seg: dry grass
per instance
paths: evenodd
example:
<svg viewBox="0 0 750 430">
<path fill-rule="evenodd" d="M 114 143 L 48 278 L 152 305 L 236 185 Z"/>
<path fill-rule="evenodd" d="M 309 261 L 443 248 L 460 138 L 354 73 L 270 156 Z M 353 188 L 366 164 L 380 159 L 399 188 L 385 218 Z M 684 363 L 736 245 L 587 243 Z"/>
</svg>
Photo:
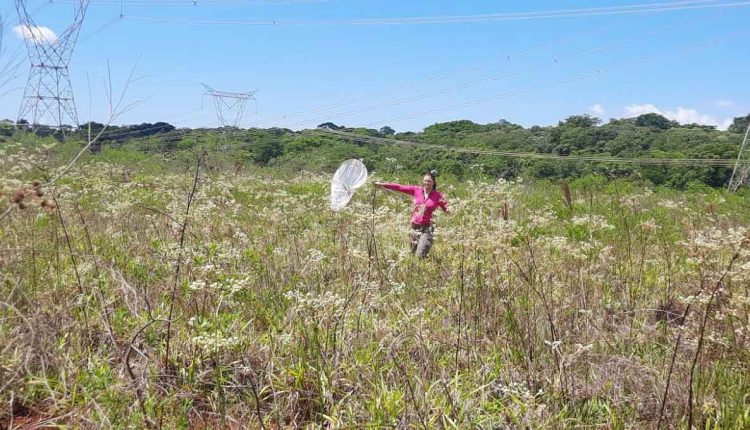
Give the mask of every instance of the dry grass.
<svg viewBox="0 0 750 430">
<path fill-rule="evenodd" d="M 95 162 L 44 191 L 58 200 L 54 211 L 35 206 L 13 211 L 0 224 L 0 375 L 1 421 L 27 419 L 75 427 L 260 428 L 560 428 L 578 426 L 641 428 L 656 425 L 669 378 L 663 421 L 666 427 L 686 427 L 691 369 L 702 328 L 706 335 L 693 372 L 693 425 L 750 426 L 748 358 L 750 343 L 750 252 L 745 246 L 746 198 L 717 191 L 687 194 L 574 181 L 560 189 L 545 184 L 501 183 L 440 184 L 452 204 L 452 216 L 440 218 L 435 247 L 426 262 L 407 255 L 408 203 L 391 194 L 378 194 L 374 208 L 365 191 L 341 214 L 326 209 L 327 177 L 305 174 L 289 178 L 200 170 L 195 188 L 193 173 L 169 174 L 133 169 L 124 182 L 118 166 Z M 12 205 L 13 191 L 29 183 L 31 168 L 12 171 L 0 179 L 0 189 Z M 15 167 L 40 161 L 34 151 L 13 149 Z"/>
</svg>

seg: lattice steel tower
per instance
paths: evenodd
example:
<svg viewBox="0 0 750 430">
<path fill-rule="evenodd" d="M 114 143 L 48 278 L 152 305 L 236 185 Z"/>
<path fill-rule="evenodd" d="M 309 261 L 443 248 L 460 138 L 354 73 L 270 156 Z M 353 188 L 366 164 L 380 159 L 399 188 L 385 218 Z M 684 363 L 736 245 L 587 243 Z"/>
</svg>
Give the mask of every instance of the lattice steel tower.
<svg viewBox="0 0 750 430">
<path fill-rule="evenodd" d="M 749 121 L 740 149 L 733 171 L 732 175 L 728 184 L 728 190 L 731 192 L 735 192 L 739 187 L 747 182 L 750 169 L 750 150 L 747 146 L 748 142 L 748 136 L 750 133 L 750 121 Z"/>
<path fill-rule="evenodd" d="M 32 127 L 39 125 L 56 125 L 62 133 L 65 122 L 75 127 L 79 125 L 68 68 L 69 64 L 88 5 L 88 0 L 74 0 L 74 14 L 73 23 L 54 40 L 50 40 L 36 24 L 29 13 L 24 0 L 14 0 L 26 44 L 31 65 L 30 71 L 17 121 L 24 120 L 28 121 Z"/>
<path fill-rule="evenodd" d="M 202 84 L 206 90 L 206 95 L 211 95 L 213 98 L 219 126 L 225 128 L 230 126 L 236 128 L 238 127 L 243 116 L 246 106 L 248 100 L 253 100 L 257 102 L 254 95 L 258 90 L 246 93 L 233 93 L 216 90 L 206 84 Z M 231 124 L 228 120 L 224 113 L 234 112 Z"/>
</svg>

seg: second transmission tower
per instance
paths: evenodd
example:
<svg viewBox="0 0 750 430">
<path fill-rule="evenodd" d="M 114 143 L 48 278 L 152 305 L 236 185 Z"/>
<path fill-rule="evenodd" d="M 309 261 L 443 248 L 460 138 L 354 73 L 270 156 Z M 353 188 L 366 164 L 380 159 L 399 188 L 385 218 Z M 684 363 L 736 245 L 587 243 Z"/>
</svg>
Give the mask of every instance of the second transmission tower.
<svg viewBox="0 0 750 430">
<path fill-rule="evenodd" d="M 242 93 L 234 93 L 216 90 L 206 84 L 202 84 L 206 90 L 205 94 L 213 97 L 219 127 L 223 128 L 232 127 L 236 128 L 239 126 L 245 111 L 246 105 L 249 100 L 257 101 L 254 96 L 257 91 Z"/>
</svg>

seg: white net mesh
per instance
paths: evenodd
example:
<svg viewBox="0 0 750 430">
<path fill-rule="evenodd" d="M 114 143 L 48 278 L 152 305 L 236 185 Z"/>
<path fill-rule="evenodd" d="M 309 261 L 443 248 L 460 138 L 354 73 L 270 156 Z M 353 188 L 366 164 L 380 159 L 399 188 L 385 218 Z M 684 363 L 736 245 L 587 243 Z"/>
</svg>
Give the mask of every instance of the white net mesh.
<svg viewBox="0 0 750 430">
<path fill-rule="evenodd" d="M 366 182 L 368 175 L 366 167 L 360 160 L 352 159 L 344 161 L 339 167 L 332 178 L 331 187 L 331 206 L 332 210 L 337 211 L 342 209 L 346 206 L 357 189 L 362 186 Z"/>
</svg>

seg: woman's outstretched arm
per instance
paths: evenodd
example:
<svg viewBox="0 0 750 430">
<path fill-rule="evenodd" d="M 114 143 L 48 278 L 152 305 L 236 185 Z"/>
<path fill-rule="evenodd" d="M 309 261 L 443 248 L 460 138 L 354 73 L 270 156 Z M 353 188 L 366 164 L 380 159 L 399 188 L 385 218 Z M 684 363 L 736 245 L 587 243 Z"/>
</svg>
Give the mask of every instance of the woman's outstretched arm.
<svg viewBox="0 0 750 430">
<path fill-rule="evenodd" d="M 396 191 L 411 195 L 413 195 L 414 186 L 403 185 L 396 183 L 390 183 L 379 181 L 375 181 L 375 185 L 380 187 Z"/>
</svg>

